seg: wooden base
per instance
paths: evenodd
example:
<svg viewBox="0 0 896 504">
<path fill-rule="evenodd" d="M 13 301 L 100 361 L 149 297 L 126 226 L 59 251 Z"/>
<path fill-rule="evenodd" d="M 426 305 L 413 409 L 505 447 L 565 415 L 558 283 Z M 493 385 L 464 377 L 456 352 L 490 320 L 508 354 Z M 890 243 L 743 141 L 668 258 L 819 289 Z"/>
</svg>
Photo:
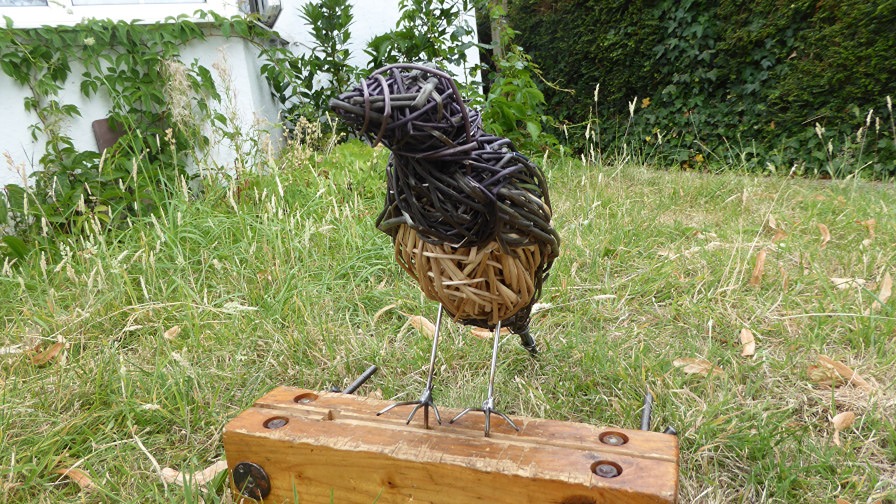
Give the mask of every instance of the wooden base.
<svg viewBox="0 0 896 504">
<path fill-rule="evenodd" d="M 540 419 L 513 417 L 521 432 L 516 432 L 493 414 L 490 438 L 483 437 L 483 414 L 471 413 L 452 425 L 446 422 L 458 411 L 440 408 L 444 424 L 438 425 L 431 414 L 432 430 L 423 429 L 423 413 L 419 411 L 410 425 L 404 425 L 409 409 L 400 407 L 378 418 L 375 413 L 392 402 L 350 395 L 279 386 L 225 426 L 224 445 L 230 473 L 243 487 L 243 494 L 258 497 L 269 482 L 270 490 L 263 502 L 338 503 L 463 503 L 467 502 L 589 504 L 620 503 L 676 503 L 678 484 L 678 445 L 676 436 L 644 431 L 601 428 L 585 424 Z M 234 484 L 235 496 L 241 493 Z"/>
</svg>

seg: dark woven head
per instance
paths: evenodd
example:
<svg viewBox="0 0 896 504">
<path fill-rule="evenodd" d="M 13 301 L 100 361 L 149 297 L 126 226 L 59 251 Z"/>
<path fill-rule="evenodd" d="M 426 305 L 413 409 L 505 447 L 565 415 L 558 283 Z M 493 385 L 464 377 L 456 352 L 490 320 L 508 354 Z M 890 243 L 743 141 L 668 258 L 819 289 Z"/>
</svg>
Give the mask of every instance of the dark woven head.
<svg viewBox="0 0 896 504">
<path fill-rule="evenodd" d="M 477 325 L 492 326 L 499 320 L 512 319 L 511 329 L 525 328 L 531 306 L 537 300 L 543 280 L 559 251 L 559 237 L 550 224 L 551 210 L 546 181 L 540 169 L 516 150 L 509 140 L 484 133 L 477 111 L 468 109 L 453 80 L 443 71 L 420 65 L 393 65 L 377 71 L 348 92 L 331 101 L 331 108 L 373 143 L 381 142 L 392 151 L 387 170 L 388 189 L 385 206 L 377 221 L 378 228 L 392 237 L 399 262 L 419 283 L 428 296 L 441 302 L 457 318 Z M 471 261 L 482 260 L 482 268 Z"/>
<path fill-rule="evenodd" d="M 473 140 L 474 131 L 480 129 L 479 112 L 470 111 L 463 102 L 456 85 L 449 75 L 437 69 L 421 65 L 393 65 L 377 71 L 352 89 L 331 101 L 330 105 L 342 119 L 354 126 L 358 133 L 367 137 L 373 144 L 382 143 L 392 151 L 411 155 L 429 153 L 453 146 L 469 143 Z"/>
</svg>

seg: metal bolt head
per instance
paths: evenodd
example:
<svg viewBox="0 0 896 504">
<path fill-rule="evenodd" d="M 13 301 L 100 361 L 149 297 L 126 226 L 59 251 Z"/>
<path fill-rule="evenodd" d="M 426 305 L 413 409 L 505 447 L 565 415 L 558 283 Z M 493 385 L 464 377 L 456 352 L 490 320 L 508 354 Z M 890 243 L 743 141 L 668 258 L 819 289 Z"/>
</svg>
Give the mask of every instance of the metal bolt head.
<svg viewBox="0 0 896 504">
<path fill-rule="evenodd" d="M 599 436 L 599 440 L 603 443 L 609 445 L 616 446 L 620 446 L 626 444 L 628 440 L 626 436 L 620 433 L 614 432 L 606 432 Z"/>
<path fill-rule="evenodd" d="M 256 464 L 249 462 L 241 462 L 236 465 L 232 473 L 232 476 L 234 485 L 241 495 L 257 500 L 261 500 L 269 495 L 271 490 L 271 484 L 268 476 L 262 467 Z"/>
<path fill-rule="evenodd" d="M 600 477 L 607 478 L 614 478 L 620 475 L 621 472 L 617 465 L 613 463 L 603 461 L 605 462 L 597 462 L 592 468 L 593 473 Z"/>
<path fill-rule="evenodd" d="M 268 429 L 275 429 L 280 428 L 284 426 L 288 423 L 288 419 L 283 417 L 274 417 L 267 420 L 263 423 L 263 426 Z"/>
<path fill-rule="evenodd" d="M 293 399 L 295 403 L 302 404 L 307 404 L 312 402 L 318 399 L 318 395 L 311 392 L 307 392 L 298 395 Z"/>
</svg>

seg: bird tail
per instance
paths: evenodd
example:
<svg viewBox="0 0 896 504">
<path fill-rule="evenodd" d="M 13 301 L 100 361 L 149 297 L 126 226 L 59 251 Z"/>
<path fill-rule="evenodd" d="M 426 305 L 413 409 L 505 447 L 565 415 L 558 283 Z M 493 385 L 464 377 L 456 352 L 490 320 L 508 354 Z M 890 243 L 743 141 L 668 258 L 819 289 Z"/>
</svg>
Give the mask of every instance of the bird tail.
<svg viewBox="0 0 896 504">
<path fill-rule="evenodd" d="M 520 337 L 521 341 L 521 345 L 533 356 L 538 355 L 538 348 L 534 338 L 530 332 L 528 325 L 524 330 L 516 332 Z"/>
</svg>

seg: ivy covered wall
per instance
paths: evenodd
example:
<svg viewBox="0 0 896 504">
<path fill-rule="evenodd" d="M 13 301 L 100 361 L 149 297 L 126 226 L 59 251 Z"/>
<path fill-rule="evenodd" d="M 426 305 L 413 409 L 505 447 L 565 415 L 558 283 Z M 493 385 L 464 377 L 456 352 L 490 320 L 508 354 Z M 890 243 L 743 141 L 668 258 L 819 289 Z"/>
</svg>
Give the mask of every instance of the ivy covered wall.
<svg viewBox="0 0 896 504">
<path fill-rule="evenodd" d="M 166 74 L 166 64 L 181 62 L 196 72 L 195 78 L 206 78 L 202 85 L 186 91 L 202 94 L 201 105 L 218 114 L 228 114 L 239 122 L 231 126 L 247 129 L 265 122 L 272 135 L 279 136 L 274 125 L 278 119 L 278 109 L 260 75 L 259 50 L 244 37 L 223 37 L 210 19 L 206 23 L 174 22 L 143 25 L 130 22 L 90 21 L 71 27 L 47 27 L 19 30 L 10 24 L 1 32 L 5 47 L 0 50 L 3 59 L 0 86 L 3 98 L 0 110 L 8 120 L 0 121 L 0 153 L 6 153 L 0 171 L 0 186 L 10 183 L 22 184 L 19 169 L 31 173 L 47 163 L 58 164 L 46 156 L 50 145 L 62 138 L 72 152 L 93 151 L 99 155 L 92 125 L 93 121 L 110 117 L 122 122 L 153 126 L 150 132 L 163 134 L 171 122 L 172 75 Z M 209 147 L 214 162 L 225 166 L 233 164 L 237 147 L 220 141 Z"/>
</svg>

